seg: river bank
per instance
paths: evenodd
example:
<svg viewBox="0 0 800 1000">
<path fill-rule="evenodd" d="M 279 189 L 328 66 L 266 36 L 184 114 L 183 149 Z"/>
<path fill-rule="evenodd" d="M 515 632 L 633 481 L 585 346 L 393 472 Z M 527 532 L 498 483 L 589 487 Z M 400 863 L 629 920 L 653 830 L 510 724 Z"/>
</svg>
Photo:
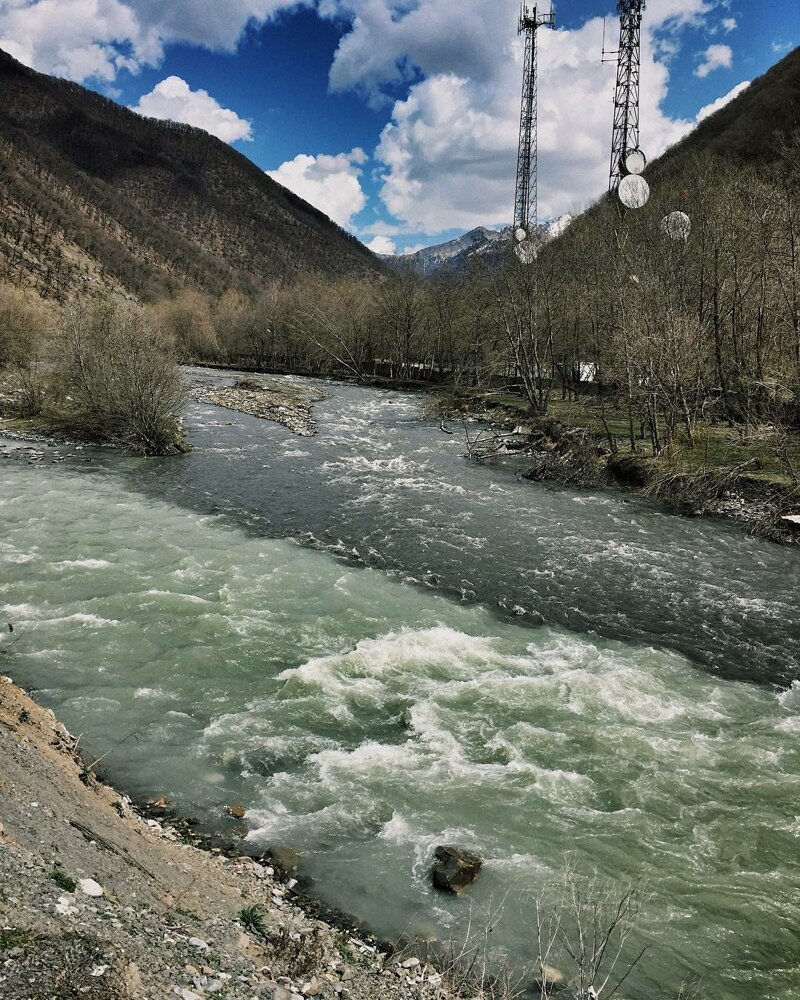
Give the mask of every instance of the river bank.
<svg viewBox="0 0 800 1000">
<path fill-rule="evenodd" d="M 523 478 L 555 485 L 592 489 L 607 488 L 653 500 L 670 512 L 684 516 L 718 518 L 734 524 L 746 532 L 782 545 L 800 545 L 800 486 L 779 469 L 773 453 L 761 442 L 750 448 L 733 436 L 728 443 L 719 428 L 706 428 L 706 441 L 695 449 L 671 452 L 657 458 L 629 451 L 627 420 L 588 397 L 578 404 L 552 401 L 553 416 L 532 419 L 521 397 L 497 392 L 474 396 L 452 394 L 434 382 L 418 382 L 374 376 L 360 383 L 355 377 L 340 373 L 324 377 L 331 382 L 401 392 L 416 391 L 428 397 L 422 404 L 422 413 L 442 420 L 442 431 L 445 421 L 462 421 L 467 456 L 482 463 L 512 456 L 531 460 Z M 194 398 L 282 423 L 295 433 L 307 436 L 315 431 L 312 416 L 299 388 L 267 379 L 270 374 L 253 367 L 239 368 L 221 363 L 203 363 L 197 367 L 226 374 L 244 371 L 268 380 L 247 389 L 246 379 L 230 388 L 196 392 Z M 311 378 L 313 373 L 279 373 Z M 483 427 L 473 431 L 468 424 Z M 275 392 L 274 404 L 268 397 Z"/>
<path fill-rule="evenodd" d="M 289 1000 L 293 994 L 343 1000 L 373 1000 L 376 996 L 446 1000 L 457 996 L 451 984 L 433 966 L 406 953 L 392 955 L 363 932 L 335 927 L 311 914 L 298 898 L 295 879 L 268 863 L 201 850 L 182 841 L 177 830 L 166 823 L 144 818 L 129 799 L 97 780 L 80 751 L 79 741 L 7 676 L 0 676 L 0 994 L 7 1000 L 20 1000 L 79 995 L 105 1000 L 141 1000 L 172 996 L 187 1000 L 209 996 Z"/>
<path fill-rule="evenodd" d="M 533 481 L 584 489 L 609 488 L 657 502 L 670 512 L 689 517 L 711 517 L 726 520 L 754 535 L 785 545 L 800 545 L 800 486 L 787 472 L 792 460 L 784 457 L 783 468 L 776 458 L 778 443 L 771 444 L 769 427 L 748 441 L 740 435 L 730 436 L 721 427 L 704 427 L 705 438 L 691 448 L 674 448 L 658 456 L 649 455 L 643 441 L 632 451 L 621 416 L 588 399 L 577 404 L 559 400 L 552 405 L 550 415 L 537 418 L 527 413 L 521 399 L 493 393 L 480 397 L 441 395 L 431 401 L 430 411 L 444 420 L 462 421 L 470 458 L 481 463 L 514 455 L 529 462 L 523 477 Z M 467 422 L 481 422 L 486 429 L 471 434 Z"/>
</svg>

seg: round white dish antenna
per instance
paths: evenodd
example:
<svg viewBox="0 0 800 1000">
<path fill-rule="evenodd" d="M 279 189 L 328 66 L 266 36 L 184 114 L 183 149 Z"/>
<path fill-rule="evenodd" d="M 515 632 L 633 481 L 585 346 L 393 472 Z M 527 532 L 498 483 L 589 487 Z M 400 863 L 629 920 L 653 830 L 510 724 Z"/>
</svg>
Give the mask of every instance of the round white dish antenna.
<svg viewBox="0 0 800 1000">
<path fill-rule="evenodd" d="M 676 241 L 687 242 L 691 231 L 691 219 L 686 213 L 679 211 L 674 211 L 662 219 L 661 224 L 661 231 L 670 238 Z"/>
<path fill-rule="evenodd" d="M 514 251 L 517 257 L 522 264 L 527 265 L 533 264 L 537 257 L 537 251 L 535 245 L 529 241 L 520 243 L 514 247 Z"/>
<path fill-rule="evenodd" d="M 623 165 L 625 172 L 629 175 L 641 175 L 647 164 L 647 160 L 645 154 L 639 149 L 631 149 L 626 152 L 623 161 Z"/>
<path fill-rule="evenodd" d="M 645 205 L 649 199 L 650 195 L 650 189 L 648 184 L 644 178 L 638 175 L 632 174 L 623 178 L 618 187 L 618 195 L 623 205 L 630 209 L 639 209 Z"/>
<path fill-rule="evenodd" d="M 528 235 L 526 230 L 522 227 L 518 227 L 515 231 L 514 235 L 517 242 L 521 244 L 526 240 Z"/>
</svg>

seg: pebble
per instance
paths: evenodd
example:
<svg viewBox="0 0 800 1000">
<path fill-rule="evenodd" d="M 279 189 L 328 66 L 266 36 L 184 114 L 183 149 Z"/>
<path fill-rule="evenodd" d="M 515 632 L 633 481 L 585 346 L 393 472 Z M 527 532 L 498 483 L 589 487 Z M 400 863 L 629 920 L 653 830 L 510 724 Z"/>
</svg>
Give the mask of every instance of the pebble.
<svg viewBox="0 0 800 1000">
<path fill-rule="evenodd" d="M 80 888 L 81 892 L 90 897 L 100 897 L 104 895 L 104 890 L 100 884 L 93 879 L 92 878 L 78 880 L 78 887 Z"/>
<path fill-rule="evenodd" d="M 196 949 L 203 951 L 207 951 L 211 949 L 208 943 L 201 939 L 196 937 L 191 937 L 188 941 L 189 945 Z"/>
</svg>

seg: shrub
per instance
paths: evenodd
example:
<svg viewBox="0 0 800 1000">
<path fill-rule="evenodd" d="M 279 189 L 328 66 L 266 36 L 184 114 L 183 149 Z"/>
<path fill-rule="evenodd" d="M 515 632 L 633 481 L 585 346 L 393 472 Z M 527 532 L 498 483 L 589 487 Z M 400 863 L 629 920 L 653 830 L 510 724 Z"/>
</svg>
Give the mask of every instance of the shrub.
<svg viewBox="0 0 800 1000">
<path fill-rule="evenodd" d="M 185 399 L 185 388 L 172 349 L 143 310 L 132 305 L 106 301 L 89 312 L 77 307 L 67 314 L 62 344 L 66 356 L 64 396 L 76 420 L 95 436 L 118 441 L 140 453 L 148 455 L 172 454 L 186 449 L 180 419 Z"/>
</svg>

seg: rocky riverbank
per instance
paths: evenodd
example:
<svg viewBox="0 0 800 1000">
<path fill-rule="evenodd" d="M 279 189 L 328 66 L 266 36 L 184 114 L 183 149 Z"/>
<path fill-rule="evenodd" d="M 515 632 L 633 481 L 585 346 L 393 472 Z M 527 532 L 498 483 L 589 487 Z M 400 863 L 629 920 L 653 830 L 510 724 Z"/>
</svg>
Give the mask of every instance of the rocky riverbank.
<svg viewBox="0 0 800 1000">
<path fill-rule="evenodd" d="M 325 393 L 317 389 L 292 382 L 271 380 L 249 376 L 237 379 L 231 386 L 208 388 L 201 384 L 194 384 L 191 392 L 197 401 L 223 407 L 280 424 L 300 436 L 312 436 L 317 432 L 312 412 L 313 404 L 326 398 Z"/>
<path fill-rule="evenodd" d="M 162 819 L 145 818 L 127 798 L 97 780 L 74 739 L 55 718 L 6 677 L 0 675 L 0 995 L 6 1000 L 39 1000 L 83 996 L 97 1000 L 152 1000 L 171 997 L 193 1000 L 214 996 L 231 1000 L 290 1000 L 304 996 L 343 1000 L 373 1000 L 378 997 L 406 1000 L 450 1000 L 459 994 L 450 978 L 407 950 L 402 953 L 379 947 L 367 934 L 318 918 L 298 893 L 296 880 L 272 863 L 201 850 L 183 840 L 179 829 Z"/>
<path fill-rule="evenodd" d="M 568 425 L 553 417 L 522 419 L 518 408 L 500 406 L 471 406 L 445 397 L 438 400 L 433 412 L 444 421 L 458 419 L 463 422 L 468 456 L 479 463 L 513 456 L 525 462 L 524 479 L 587 489 L 613 488 L 654 500 L 675 513 L 687 516 L 712 516 L 732 521 L 748 532 L 781 544 L 800 544 L 800 488 L 760 474 L 760 460 L 740 460 L 735 464 L 717 463 L 701 468 L 684 466 L 679 459 L 654 458 L 641 453 L 630 454 L 623 441 L 616 441 L 612 450 L 609 432 L 600 433 L 585 427 Z"/>
</svg>

